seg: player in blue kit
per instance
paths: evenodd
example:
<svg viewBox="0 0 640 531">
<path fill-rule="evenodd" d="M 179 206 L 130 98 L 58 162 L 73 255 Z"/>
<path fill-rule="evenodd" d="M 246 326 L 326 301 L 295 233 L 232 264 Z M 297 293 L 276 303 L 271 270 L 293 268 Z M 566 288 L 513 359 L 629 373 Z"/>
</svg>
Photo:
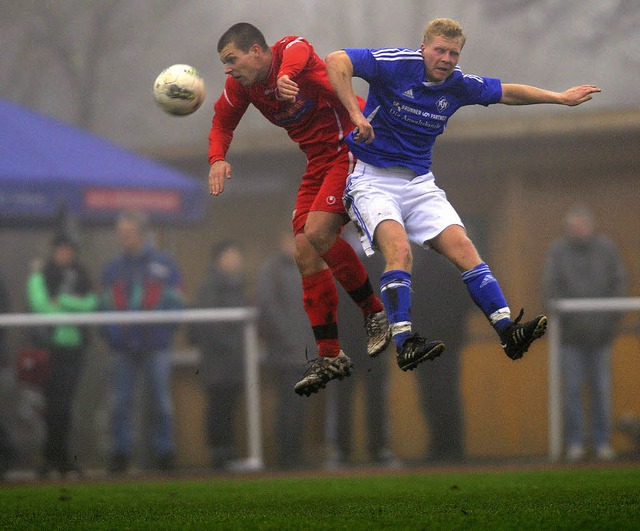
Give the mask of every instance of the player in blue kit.
<svg viewBox="0 0 640 531">
<path fill-rule="evenodd" d="M 438 357 L 445 348 L 442 341 L 428 341 L 412 331 L 411 316 L 411 279 L 412 257 L 409 241 L 431 248 L 447 257 L 460 271 L 472 299 L 483 312 L 499 335 L 503 349 L 510 359 L 519 359 L 546 330 L 547 318 L 540 314 L 530 321 L 521 323 L 522 311 L 514 321 L 499 284 L 467 235 L 460 217 L 436 183 L 430 168 L 432 148 L 437 137 L 444 132 L 448 119 L 461 107 L 475 104 L 488 105 L 492 104 L 521 105 L 547 103 L 575 106 L 591 99 L 600 89 L 592 85 L 577 86 L 560 93 L 525 85 L 501 83 L 499 79 L 464 74 L 457 65 L 466 38 L 460 24 L 450 19 L 436 19 L 427 24 L 420 49 L 349 49 L 333 52 L 326 59 L 330 82 L 348 111 L 355 128 L 346 141 L 358 162 L 348 179 L 344 197 L 345 204 L 353 221 L 360 231 L 362 243 L 368 255 L 379 249 L 385 257 L 386 267 L 381 277 L 381 293 L 397 349 L 397 362 L 402 370 L 413 370 L 420 362 Z M 361 111 L 352 84 L 352 77 L 362 78 L 370 85 L 365 110 Z"/>
</svg>

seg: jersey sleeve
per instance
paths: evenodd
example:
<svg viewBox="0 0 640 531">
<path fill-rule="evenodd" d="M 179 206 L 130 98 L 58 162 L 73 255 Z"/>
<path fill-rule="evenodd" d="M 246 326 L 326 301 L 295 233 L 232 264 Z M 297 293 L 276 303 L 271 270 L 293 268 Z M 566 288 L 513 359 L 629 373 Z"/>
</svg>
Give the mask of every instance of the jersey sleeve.
<svg viewBox="0 0 640 531">
<path fill-rule="evenodd" d="M 372 53 L 372 49 L 364 49 L 348 48 L 344 50 L 351 60 L 353 67 L 353 76 L 361 78 L 369 82 L 378 74 L 376 61 Z"/>
<path fill-rule="evenodd" d="M 292 79 L 299 75 L 305 67 L 313 53 L 313 48 L 304 38 L 297 37 L 286 45 L 283 51 L 282 61 L 278 72 L 277 77 L 287 75 Z"/>
<path fill-rule="evenodd" d="M 239 82 L 228 76 L 225 84 L 225 88 L 222 94 L 214 105 L 214 113 L 212 121 L 212 126 L 209 135 L 209 144 L 208 159 L 210 164 L 220 160 L 224 160 L 232 140 L 234 131 L 245 112 L 249 104 L 249 98 L 244 92 Z"/>
<path fill-rule="evenodd" d="M 501 80 L 496 78 L 490 78 L 469 74 L 464 74 L 463 77 L 466 95 L 469 104 L 478 104 L 486 106 L 499 102 L 502 97 L 502 87 Z"/>
</svg>

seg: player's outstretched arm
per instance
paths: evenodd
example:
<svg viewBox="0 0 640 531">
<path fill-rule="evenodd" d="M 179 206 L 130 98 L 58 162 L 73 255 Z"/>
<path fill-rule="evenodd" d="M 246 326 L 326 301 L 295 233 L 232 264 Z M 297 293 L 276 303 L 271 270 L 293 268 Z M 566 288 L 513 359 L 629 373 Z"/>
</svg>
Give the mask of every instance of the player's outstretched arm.
<svg viewBox="0 0 640 531">
<path fill-rule="evenodd" d="M 508 105 L 524 105 L 544 103 L 557 104 L 569 106 L 575 106 L 592 99 L 592 94 L 601 92 L 601 89 L 594 85 L 582 85 L 570 88 L 562 92 L 555 92 L 531 86 L 518 84 L 502 84 L 503 93 L 500 103 Z"/>
<path fill-rule="evenodd" d="M 209 183 L 210 194 L 215 196 L 220 194 L 224 191 L 225 179 L 231 179 L 231 167 L 229 163 L 224 160 L 218 160 L 211 165 L 210 167 L 208 179 Z"/>
</svg>

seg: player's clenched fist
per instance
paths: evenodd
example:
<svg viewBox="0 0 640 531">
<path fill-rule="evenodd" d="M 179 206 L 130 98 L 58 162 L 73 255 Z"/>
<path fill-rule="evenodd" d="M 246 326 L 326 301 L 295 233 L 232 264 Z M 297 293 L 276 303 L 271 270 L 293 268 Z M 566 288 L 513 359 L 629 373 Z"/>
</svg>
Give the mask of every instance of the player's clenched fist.
<svg viewBox="0 0 640 531">
<path fill-rule="evenodd" d="M 277 97 L 282 100 L 290 101 L 294 102 L 299 91 L 299 87 L 294 81 L 290 79 L 288 75 L 282 75 L 277 80 Z"/>
</svg>

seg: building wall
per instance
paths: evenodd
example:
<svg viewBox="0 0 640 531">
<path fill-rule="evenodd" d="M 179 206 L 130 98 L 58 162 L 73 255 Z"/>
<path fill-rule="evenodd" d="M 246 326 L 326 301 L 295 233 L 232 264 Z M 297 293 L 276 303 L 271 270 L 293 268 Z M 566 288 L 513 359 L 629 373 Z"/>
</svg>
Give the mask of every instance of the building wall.
<svg viewBox="0 0 640 531">
<path fill-rule="evenodd" d="M 514 313 L 524 306 L 527 317 L 543 311 L 541 279 L 547 248 L 553 239 L 562 233 L 564 212 L 576 201 L 588 203 L 596 213 L 599 230 L 607 233 L 618 243 L 629 272 L 629 296 L 640 296 L 640 275 L 634 266 L 640 255 L 640 221 L 636 213 L 640 187 L 640 161 L 637 156 L 638 130 L 595 130 L 558 134 L 558 128 L 551 127 L 549 131 L 533 131 L 528 134 L 492 138 L 492 132 L 486 130 L 484 135 L 457 135 L 437 147 L 435 177 L 463 216 L 480 227 L 478 244 L 502 285 Z M 547 342 L 538 342 L 522 360 L 514 362 L 506 358 L 493 331 L 478 310 L 469 319 L 469 342 L 464 352 L 461 378 L 467 425 L 466 444 L 469 455 L 475 457 L 543 456 L 547 453 L 548 401 Z M 424 451 L 429 436 L 422 416 L 412 413 L 419 410 L 413 376 L 397 370 L 392 356 L 388 353 L 391 388 L 392 445 L 397 454 L 406 458 L 418 458 Z M 616 344 L 614 355 L 614 416 L 625 412 L 640 413 L 636 390 L 638 382 L 637 359 L 638 337 L 625 332 Z M 322 429 L 317 427 L 307 442 L 314 456 L 322 445 Z M 355 419 L 360 456 L 366 456 L 361 414 Z M 251 214 L 257 219 L 276 219 L 279 215 L 276 208 L 263 217 L 262 207 L 256 204 Z M 234 200 L 217 206 L 217 219 L 226 219 L 223 211 L 236 209 Z M 625 440 L 616 435 L 613 443 L 621 450 L 625 449 Z M 628 316 L 625 327 L 630 329 L 636 316 Z M 266 425 L 271 421 L 268 407 L 264 412 Z M 366 397 L 359 396 L 357 404 L 360 409 Z M 268 448 L 273 443 L 267 434 L 264 441 Z"/>
<path fill-rule="evenodd" d="M 600 230 L 610 234 L 618 244 L 629 272 L 629 295 L 640 296 L 640 274 L 635 266 L 640 258 L 640 220 L 636 212 L 640 190 L 640 160 L 637 148 L 640 143 L 640 120 L 637 112 L 615 116 L 584 116 L 572 123 L 563 121 L 479 123 L 473 129 L 451 128 L 436 148 L 434 168 L 438 182 L 477 236 L 476 242 L 501 283 L 514 312 L 524 307 L 528 317 L 542 311 L 541 277 L 547 246 L 562 230 L 563 212 L 575 201 L 587 202 L 595 210 Z M 467 448 L 470 456 L 539 456 L 547 453 L 547 346 L 544 340 L 536 344 L 522 361 L 512 362 L 505 357 L 494 334 L 478 310 L 469 320 L 469 343 L 464 353 L 461 377 L 467 421 Z M 209 248 L 220 238 L 237 238 L 245 245 L 250 278 L 275 245 L 275 236 L 281 227 L 287 227 L 304 160 L 299 150 L 265 150 L 234 152 L 234 175 L 222 197 L 211 198 L 205 223 L 200 226 L 159 229 L 158 243 L 175 255 L 184 271 L 188 297 L 192 296 L 208 264 Z M 87 359 L 79 397 L 76 430 L 82 457 L 93 458 L 104 456 L 107 426 L 104 373 L 108 362 L 108 353 L 98 338 Z M 198 466 L 207 463 L 202 429 L 204 408 L 199 382 L 192 366 L 176 367 L 173 383 L 178 429 L 179 459 L 184 466 Z M 392 443 L 400 457 L 420 457 L 429 438 L 422 417 L 412 413 L 418 409 L 413 376 L 399 371 L 388 354 L 391 383 Z M 23 292 L 30 259 L 45 252 L 50 235 L 45 228 L 29 231 L 14 229 L 0 231 L 0 244 L 11 251 L 0 256 L 0 265 L 11 286 L 15 311 L 24 311 Z M 620 336 L 614 355 L 614 413 L 630 412 L 640 415 L 640 405 L 637 400 L 638 370 L 638 338 L 629 332 Z M 84 255 L 97 280 L 102 263 L 118 249 L 111 227 L 83 228 Z M 307 445 L 311 456 L 322 455 L 322 393 L 313 397 L 315 421 L 308 426 Z M 263 404 L 267 458 L 274 449 L 269 425 L 273 416 L 266 399 Z M 356 440 L 364 457 L 362 418 L 356 417 Z M 177 350 L 190 349 L 181 333 L 176 344 Z M 626 318 L 625 328 L 637 327 L 637 315 Z M 613 442 L 623 450 L 626 442 L 617 436 Z M 189 160 L 174 161 L 189 169 Z M 265 393 L 269 393 L 268 382 L 263 382 Z M 359 408 L 367 397 L 359 396 Z M 244 430 L 238 427 L 240 441 Z"/>
</svg>

